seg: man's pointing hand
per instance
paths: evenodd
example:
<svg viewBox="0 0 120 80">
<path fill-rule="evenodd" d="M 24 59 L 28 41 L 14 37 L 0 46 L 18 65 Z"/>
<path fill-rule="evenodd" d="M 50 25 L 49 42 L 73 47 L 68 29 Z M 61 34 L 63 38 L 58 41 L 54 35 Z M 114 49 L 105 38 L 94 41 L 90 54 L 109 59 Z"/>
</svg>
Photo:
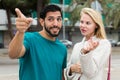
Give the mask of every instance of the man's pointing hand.
<svg viewBox="0 0 120 80">
<path fill-rule="evenodd" d="M 29 18 L 25 17 L 23 13 L 17 8 L 16 7 L 15 11 L 17 15 L 16 22 L 16 27 L 19 32 L 24 32 L 29 28 L 31 23 L 33 19 L 31 18 Z"/>
</svg>

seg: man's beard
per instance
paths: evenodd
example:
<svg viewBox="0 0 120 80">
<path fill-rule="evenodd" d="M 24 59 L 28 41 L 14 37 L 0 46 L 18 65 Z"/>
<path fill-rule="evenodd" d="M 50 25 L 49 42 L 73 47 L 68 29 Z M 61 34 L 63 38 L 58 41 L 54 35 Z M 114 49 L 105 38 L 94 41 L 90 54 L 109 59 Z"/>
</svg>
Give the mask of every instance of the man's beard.
<svg viewBox="0 0 120 80">
<path fill-rule="evenodd" d="M 45 24 L 44 23 L 44 27 L 46 31 L 49 35 L 53 37 L 57 37 L 60 33 L 61 29 L 59 27 L 55 26 L 54 26 L 50 28 L 47 28 Z M 59 30 L 58 34 L 51 34 L 53 33 L 49 30 L 52 28 L 56 28 L 60 29 Z"/>
</svg>

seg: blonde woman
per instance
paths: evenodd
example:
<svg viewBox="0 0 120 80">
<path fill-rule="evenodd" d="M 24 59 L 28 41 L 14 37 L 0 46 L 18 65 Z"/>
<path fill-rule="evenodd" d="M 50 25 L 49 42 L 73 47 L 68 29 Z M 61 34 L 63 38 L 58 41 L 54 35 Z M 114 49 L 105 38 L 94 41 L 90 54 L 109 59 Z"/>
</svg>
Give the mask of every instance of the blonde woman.
<svg viewBox="0 0 120 80">
<path fill-rule="evenodd" d="M 104 72 L 104 66 L 108 59 L 111 51 L 111 47 L 110 42 L 106 39 L 106 35 L 105 32 L 104 27 L 101 16 L 98 12 L 90 8 L 83 8 L 80 14 L 81 18 L 80 19 L 80 29 L 81 33 L 84 37 L 82 41 L 78 43 L 77 42 L 73 48 L 72 54 L 70 60 L 66 69 L 66 72 L 67 80 L 104 80 L 104 76 L 103 78 Z"/>
</svg>

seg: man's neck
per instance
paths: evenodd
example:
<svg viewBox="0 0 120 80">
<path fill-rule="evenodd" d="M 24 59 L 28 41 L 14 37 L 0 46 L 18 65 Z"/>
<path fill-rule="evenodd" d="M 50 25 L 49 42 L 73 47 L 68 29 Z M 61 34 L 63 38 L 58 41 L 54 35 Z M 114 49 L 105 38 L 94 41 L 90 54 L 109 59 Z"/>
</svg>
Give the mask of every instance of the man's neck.
<svg viewBox="0 0 120 80">
<path fill-rule="evenodd" d="M 47 39 L 53 41 L 55 41 L 56 37 L 53 37 L 48 34 L 44 31 L 41 31 L 38 33 L 42 34 L 40 35 Z"/>
</svg>

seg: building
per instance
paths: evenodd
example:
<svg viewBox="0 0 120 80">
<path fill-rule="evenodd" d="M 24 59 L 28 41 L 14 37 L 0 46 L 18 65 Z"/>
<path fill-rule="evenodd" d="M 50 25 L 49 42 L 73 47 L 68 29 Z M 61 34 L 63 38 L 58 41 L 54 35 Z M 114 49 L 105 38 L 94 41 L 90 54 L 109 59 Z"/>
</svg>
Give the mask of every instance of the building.
<svg viewBox="0 0 120 80">
<path fill-rule="evenodd" d="M 0 20 L 1 18 L 0 23 L 0 48 L 3 48 L 5 43 L 5 36 L 6 38 L 5 33 L 8 29 L 7 26 L 7 23 L 8 25 L 6 12 L 4 9 L 0 9 Z"/>
<path fill-rule="evenodd" d="M 0 48 L 8 48 L 9 43 L 11 40 L 10 34 L 8 30 L 8 22 L 6 12 L 6 10 L 2 9 L 0 9 L 0 20 L 1 18 L 0 23 Z M 14 35 L 16 31 L 15 24 L 15 17 L 11 17 L 12 29 Z M 32 25 L 33 28 L 35 24 L 36 26 L 37 24 L 37 20 L 35 19 L 33 19 L 33 21 L 31 25 Z"/>
<path fill-rule="evenodd" d="M 73 42 L 74 45 L 76 42 L 80 42 L 82 40 L 82 36 L 80 32 L 79 27 L 74 26 L 70 26 L 69 23 L 68 18 L 69 20 L 70 14 L 67 12 L 65 12 L 64 16 L 65 24 L 64 22 L 65 26 L 64 24 L 65 29 L 65 33 L 64 31 L 64 27 L 62 30 L 59 36 L 58 37 L 59 39 L 63 39 L 63 37 L 64 35 L 66 40 L 67 39 Z M 0 10 L 0 19 L 3 19 L 1 20 L 0 21 L 0 48 L 7 48 L 9 43 L 11 40 L 8 30 L 7 24 L 8 24 L 7 20 L 6 11 L 4 10 Z M 120 34 L 119 36 L 120 32 L 120 29 L 116 29 L 118 30 L 111 28 L 113 27 L 105 27 L 107 34 L 108 39 L 112 39 L 118 41 L 120 41 Z M 56 4 L 62 7 L 63 7 L 63 2 L 62 2 L 63 0 L 50 0 L 50 4 Z M 15 18 L 11 18 L 13 30 L 13 32 L 16 32 L 15 25 Z M 64 5 L 66 8 L 68 4 L 69 5 L 71 1 L 72 0 L 64 0 L 65 1 L 64 4 L 66 5 Z M 34 31 L 34 25 L 35 27 L 37 22 L 36 21 L 35 19 L 34 22 L 32 25 L 33 27 L 31 27 L 31 31 Z M 78 23 L 79 25 L 79 22 Z"/>
</svg>

